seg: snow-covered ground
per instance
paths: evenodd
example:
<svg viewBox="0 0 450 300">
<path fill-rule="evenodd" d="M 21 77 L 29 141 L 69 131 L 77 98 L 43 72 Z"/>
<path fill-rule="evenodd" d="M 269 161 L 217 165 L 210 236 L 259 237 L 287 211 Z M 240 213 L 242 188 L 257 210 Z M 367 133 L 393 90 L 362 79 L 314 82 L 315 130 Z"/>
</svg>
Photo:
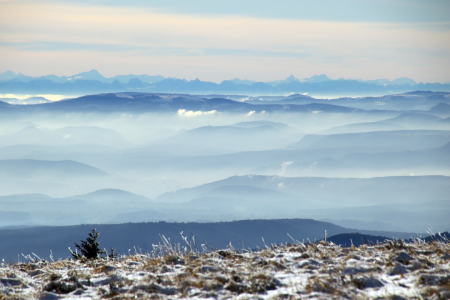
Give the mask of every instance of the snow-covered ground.
<svg viewBox="0 0 450 300">
<path fill-rule="evenodd" d="M 187 252 L 183 254 L 181 249 L 166 245 L 149 254 L 135 254 L 116 259 L 82 260 L 62 260 L 51 262 L 29 258 L 27 263 L 3 264 L 0 270 L 0 299 L 88 299 L 92 298 L 133 299 L 213 298 L 222 299 L 389 299 L 450 299 L 450 244 L 438 242 L 420 243 L 391 242 L 377 245 L 344 248 L 328 242 L 321 242 L 317 244 L 294 244 L 268 247 L 259 251 L 237 252 L 233 248 L 205 253 Z"/>
</svg>

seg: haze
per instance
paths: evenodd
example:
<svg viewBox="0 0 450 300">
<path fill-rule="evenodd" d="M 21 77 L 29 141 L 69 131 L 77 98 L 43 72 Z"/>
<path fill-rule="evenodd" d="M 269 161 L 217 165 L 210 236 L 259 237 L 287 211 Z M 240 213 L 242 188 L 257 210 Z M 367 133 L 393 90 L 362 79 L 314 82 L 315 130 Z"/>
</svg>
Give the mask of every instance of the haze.
<svg viewBox="0 0 450 300">
<path fill-rule="evenodd" d="M 303 95 L 246 97 L 244 101 L 233 101 L 227 95 L 210 97 L 170 94 L 125 92 L 87 96 L 62 101 L 30 105 L 15 105 L 3 103 L 1 107 L 0 161 L 2 226 L 41 225 L 64 225 L 158 221 L 219 221 L 249 219 L 308 218 L 330 221 L 350 228 L 423 232 L 430 227 L 441 230 L 448 228 L 450 162 L 449 158 L 450 132 L 449 92 L 414 92 L 392 96 L 323 100 Z"/>
<path fill-rule="evenodd" d="M 312 219 L 316 221 L 285 221 L 301 224 L 320 224 L 315 229 L 307 228 L 318 238 L 333 222 L 336 234 L 370 229 L 373 236 L 391 236 L 392 231 L 402 237 L 450 229 L 450 6 L 448 1 L 290 1 L 190 1 L 52 1 L 0 1 L 0 220 L 1 234 L 42 229 L 38 226 L 98 225 L 151 222 L 198 222 L 202 225 L 226 221 L 262 220 L 282 224 L 281 219 Z M 22 242 L 18 237 L 8 244 L 8 255 L 15 255 L 15 242 Z M 57 251 L 67 251 L 66 244 Z"/>
</svg>

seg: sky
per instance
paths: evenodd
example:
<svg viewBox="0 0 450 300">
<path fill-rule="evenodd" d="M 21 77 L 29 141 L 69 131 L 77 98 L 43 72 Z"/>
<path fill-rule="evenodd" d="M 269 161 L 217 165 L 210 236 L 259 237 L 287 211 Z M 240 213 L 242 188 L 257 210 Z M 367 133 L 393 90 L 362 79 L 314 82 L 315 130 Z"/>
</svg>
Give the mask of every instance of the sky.
<svg viewBox="0 0 450 300">
<path fill-rule="evenodd" d="M 379 78 L 393 79 L 407 76 L 418 82 L 450 82 L 450 0 L 277 0 L 229 0 L 225 1 L 207 0 L 126 0 L 43 0 L 37 1 L 17 0 L 0 0 L 0 73 L 10 70 L 32 76 L 50 75 L 67 76 L 94 69 L 108 77 L 122 74 L 146 74 L 217 82 L 235 78 L 263 81 L 279 80 L 292 75 L 300 79 L 320 74 L 326 74 L 333 79 L 339 78 L 372 80 Z"/>
</svg>

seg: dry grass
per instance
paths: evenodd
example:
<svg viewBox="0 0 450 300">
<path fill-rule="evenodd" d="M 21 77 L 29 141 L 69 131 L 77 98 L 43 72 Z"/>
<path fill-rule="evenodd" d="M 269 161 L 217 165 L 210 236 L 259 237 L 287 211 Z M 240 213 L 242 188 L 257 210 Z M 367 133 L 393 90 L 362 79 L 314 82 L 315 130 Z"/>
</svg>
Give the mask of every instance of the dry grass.
<svg viewBox="0 0 450 300">
<path fill-rule="evenodd" d="M 62 260 L 53 262 L 31 259 L 26 263 L 3 264 L 0 270 L 0 299 L 27 299 L 51 297 L 126 299 L 210 298 L 232 298 L 297 299 L 301 298 L 328 299 L 382 299 L 400 297 L 411 299 L 450 299 L 450 244 L 441 242 L 421 243 L 406 243 L 401 240 L 380 245 L 343 248 L 330 243 L 283 245 L 252 252 L 240 253 L 232 249 L 200 253 L 169 246 L 159 248 L 158 253 L 128 255 L 114 260 Z"/>
</svg>

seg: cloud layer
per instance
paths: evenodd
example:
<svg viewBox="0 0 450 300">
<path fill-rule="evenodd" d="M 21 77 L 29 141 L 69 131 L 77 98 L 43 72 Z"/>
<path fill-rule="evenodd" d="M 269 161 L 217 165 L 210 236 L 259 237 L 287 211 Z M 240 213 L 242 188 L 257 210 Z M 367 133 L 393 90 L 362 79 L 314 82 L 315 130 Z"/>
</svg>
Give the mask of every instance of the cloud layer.
<svg viewBox="0 0 450 300">
<path fill-rule="evenodd" d="M 1 72 L 10 69 L 34 75 L 52 74 L 65 75 L 96 68 L 106 75 L 112 76 L 121 73 L 144 73 L 216 81 L 237 77 L 259 80 L 270 80 L 283 78 L 291 74 L 301 78 L 325 72 L 331 77 L 374 79 L 380 77 L 391 77 L 409 76 L 418 81 L 450 81 L 448 70 L 450 66 L 450 22 L 430 23 L 357 22 L 289 19 L 260 17 L 244 15 L 223 15 L 172 13 L 150 8 L 85 5 L 80 4 L 18 1 L 2 1 L 0 13 L 0 52 Z"/>
</svg>

